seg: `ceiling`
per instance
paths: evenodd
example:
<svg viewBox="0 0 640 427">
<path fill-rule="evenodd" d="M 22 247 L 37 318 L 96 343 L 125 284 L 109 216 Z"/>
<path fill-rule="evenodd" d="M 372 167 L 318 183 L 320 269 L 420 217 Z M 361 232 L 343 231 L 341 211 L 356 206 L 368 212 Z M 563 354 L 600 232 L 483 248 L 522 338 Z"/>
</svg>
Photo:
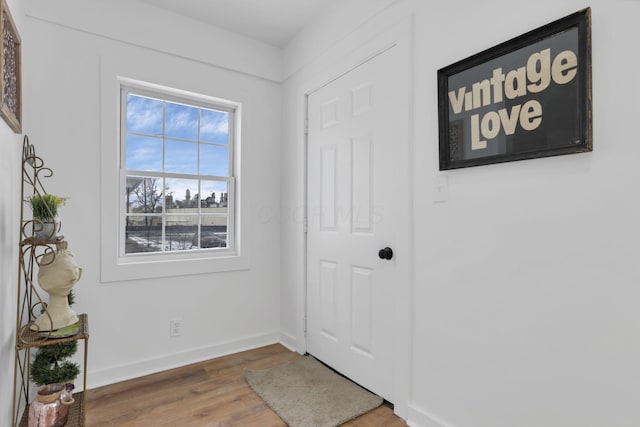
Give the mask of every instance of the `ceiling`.
<svg viewBox="0 0 640 427">
<path fill-rule="evenodd" d="M 273 46 L 282 47 L 290 40 L 307 24 L 317 15 L 337 0 L 179 0 L 137 0 L 193 19 L 194 19 L 240 34 L 262 41 Z"/>
</svg>

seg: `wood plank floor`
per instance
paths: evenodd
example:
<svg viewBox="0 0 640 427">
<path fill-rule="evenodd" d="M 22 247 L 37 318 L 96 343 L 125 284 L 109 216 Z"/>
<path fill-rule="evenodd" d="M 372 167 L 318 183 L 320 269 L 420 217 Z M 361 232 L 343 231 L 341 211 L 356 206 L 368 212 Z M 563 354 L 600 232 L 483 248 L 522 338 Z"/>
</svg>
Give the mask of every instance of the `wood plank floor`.
<svg viewBox="0 0 640 427">
<path fill-rule="evenodd" d="M 86 406 L 87 415 L 86 426 L 91 427 L 116 426 L 121 427 L 223 427 L 227 426 L 268 427 L 286 427 L 285 423 L 254 393 L 244 380 L 244 369 L 264 369 L 292 361 L 302 356 L 278 344 L 214 359 L 94 389 L 88 390 Z M 406 426 L 405 422 L 394 414 L 390 407 L 384 405 L 343 425 L 347 427 L 395 427 Z"/>
</svg>

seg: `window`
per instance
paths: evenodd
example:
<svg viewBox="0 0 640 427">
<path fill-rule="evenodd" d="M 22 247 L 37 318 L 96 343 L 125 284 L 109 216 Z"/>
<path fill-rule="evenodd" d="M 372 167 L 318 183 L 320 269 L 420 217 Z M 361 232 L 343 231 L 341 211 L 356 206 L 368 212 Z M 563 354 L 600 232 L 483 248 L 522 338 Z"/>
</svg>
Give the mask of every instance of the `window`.
<svg viewBox="0 0 640 427">
<path fill-rule="evenodd" d="M 176 255 L 207 251 L 214 255 L 232 253 L 236 248 L 236 241 L 234 154 L 237 104 L 212 98 L 154 86 L 132 85 L 121 83 L 120 185 L 120 257 L 164 256 L 172 258 Z"/>
</svg>

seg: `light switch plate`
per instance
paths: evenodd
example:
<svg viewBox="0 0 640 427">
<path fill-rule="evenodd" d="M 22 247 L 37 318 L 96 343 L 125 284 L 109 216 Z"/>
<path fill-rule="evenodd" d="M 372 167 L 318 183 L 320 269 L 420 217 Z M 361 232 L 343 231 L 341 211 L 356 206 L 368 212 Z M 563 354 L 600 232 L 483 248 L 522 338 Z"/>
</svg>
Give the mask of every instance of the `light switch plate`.
<svg viewBox="0 0 640 427">
<path fill-rule="evenodd" d="M 440 174 L 435 177 L 434 183 L 432 201 L 435 203 L 441 203 L 448 202 L 449 198 L 449 189 L 448 176 L 444 174 Z"/>
</svg>

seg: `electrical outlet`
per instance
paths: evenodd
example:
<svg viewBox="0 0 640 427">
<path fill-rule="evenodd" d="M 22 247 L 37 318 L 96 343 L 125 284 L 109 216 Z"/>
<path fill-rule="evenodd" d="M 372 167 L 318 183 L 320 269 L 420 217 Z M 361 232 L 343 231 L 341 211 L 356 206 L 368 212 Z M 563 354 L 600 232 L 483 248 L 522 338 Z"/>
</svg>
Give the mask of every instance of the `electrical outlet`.
<svg viewBox="0 0 640 427">
<path fill-rule="evenodd" d="M 170 337 L 174 337 L 181 336 L 182 332 L 182 319 L 178 318 L 176 318 L 170 320 Z"/>
</svg>

